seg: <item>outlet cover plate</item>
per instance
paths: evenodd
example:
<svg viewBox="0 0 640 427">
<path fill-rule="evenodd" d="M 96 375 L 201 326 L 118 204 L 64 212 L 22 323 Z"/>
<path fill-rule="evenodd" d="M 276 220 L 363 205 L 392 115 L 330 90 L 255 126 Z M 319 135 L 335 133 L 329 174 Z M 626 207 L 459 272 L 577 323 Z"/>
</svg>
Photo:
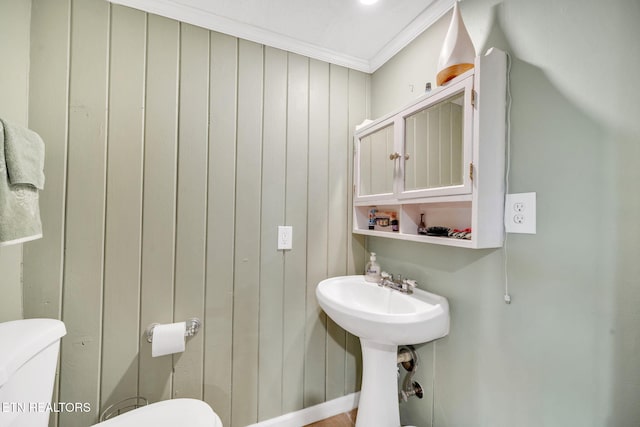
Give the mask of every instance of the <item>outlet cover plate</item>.
<svg viewBox="0 0 640 427">
<path fill-rule="evenodd" d="M 278 226 L 278 250 L 292 250 L 292 226 Z"/>
<path fill-rule="evenodd" d="M 505 204 L 505 218 L 504 216 L 505 229 L 507 233 L 513 233 L 536 234 L 536 192 L 527 193 L 507 194 Z"/>
</svg>

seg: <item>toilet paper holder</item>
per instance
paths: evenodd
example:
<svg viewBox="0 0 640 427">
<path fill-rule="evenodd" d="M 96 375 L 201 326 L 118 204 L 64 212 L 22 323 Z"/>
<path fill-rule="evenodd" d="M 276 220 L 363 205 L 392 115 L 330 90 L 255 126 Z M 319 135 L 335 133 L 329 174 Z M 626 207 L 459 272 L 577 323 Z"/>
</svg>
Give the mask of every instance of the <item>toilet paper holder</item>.
<svg viewBox="0 0 640 427">
<path fill-rule="evenodd" d="M 185 337 L 190 337 L 196 335 L 201 327 L 201 323 L 200 319 L 196 318 L 191 318 L 185 321 L 186 324 Z M 153 340 L 153 331 L 156 326 L 161 323 L 151 323 L 147 328 L 145 332 L 147 342 L 152 344 Z"/>
</svg>

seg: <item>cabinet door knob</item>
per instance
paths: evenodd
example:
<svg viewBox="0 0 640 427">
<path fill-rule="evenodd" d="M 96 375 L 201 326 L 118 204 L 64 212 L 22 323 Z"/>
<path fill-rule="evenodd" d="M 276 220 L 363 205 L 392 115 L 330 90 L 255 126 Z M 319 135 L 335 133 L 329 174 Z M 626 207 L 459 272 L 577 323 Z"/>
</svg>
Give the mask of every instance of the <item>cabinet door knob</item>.
<svg viewBox="0 0 640 427">
<path fill-rule="evenodd" d="M 397 159 L 400 158 L 400 154 L 397 152 L 395 152 L 389 155 L 390 160 L 392 160 L 392 161 Z"/>
<path fill-rule="evenodd" d="M 410 158 L 410 154 L 406 153 L 405 154 L 404 156 L 405 160 L 409 160 Z"/>
</svg>

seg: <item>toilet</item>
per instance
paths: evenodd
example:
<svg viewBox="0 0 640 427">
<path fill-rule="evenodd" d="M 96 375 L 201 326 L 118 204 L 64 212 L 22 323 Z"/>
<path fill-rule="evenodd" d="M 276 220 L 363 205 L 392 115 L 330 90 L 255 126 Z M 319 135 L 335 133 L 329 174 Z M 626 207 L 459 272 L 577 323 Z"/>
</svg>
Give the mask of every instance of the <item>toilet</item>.
<svg viewBox="0 0 640 427">
<path fill-rule="evenodd" d="M 63 322 L 53 319 L 27 319 L 0 323 L 0 427 L 48 427 L 49 413 L 45 408 L 51 401 L 61 338 L 67 333 Z M 187 425 L 191 427 L 223 427 L 222 422 L 209 405 L 200 400 L 184 398 L 158 402 L 130 411 L 101 423 L 95 424 L 96 427 L 132 427 L 137 426 L 172 427 L 180 425 Z"/>
<path fill-rule="evenodd" d="M 165 427 L 187 426 L 192 427 L 223 427 L 221 420 L 215 413 L 208 404 L 200 400 L 184 398 L 157 402 L 125 413 L 97 424 L 91 427 L 138 427 L 142 426 Z"/>
</svg>

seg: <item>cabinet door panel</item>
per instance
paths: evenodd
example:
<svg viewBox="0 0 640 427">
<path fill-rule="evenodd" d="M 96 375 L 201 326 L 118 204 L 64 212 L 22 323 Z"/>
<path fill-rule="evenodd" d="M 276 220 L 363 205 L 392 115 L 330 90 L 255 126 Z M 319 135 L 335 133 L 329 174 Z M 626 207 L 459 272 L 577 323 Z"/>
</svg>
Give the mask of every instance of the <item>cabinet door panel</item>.
<svg viewBox="0 0 640 427">
<path fill-rule="evenodd" d="M 462 106 L 464 94 L 460 93 L 437 104 L 411 115 L 405 119 L 405 172 L 404 189 L 407 191 L 461 185 L 463 181 L 462 173 L 463 155 L 462 145 L 463 141 L 463 133 Z"/>
<path fill-rule="evenodd" d="M 390 154 L 395 152 L 394 147 L 394 125 L 391 123 L 359 139 L 359 157 L 359 196 L 369 196 L 383 194 L 389 194 L 393 192 L 394 170 L 395 163 L 389 157 Z"/>
<path fill-rule="evenodd" d="M 398 197 L 404 199 L 409 198 L 464 194 L 471 193 L 471 180 L 466 171 L 471 161 L 472 129 L 472 107 L 471 103 L 472 79 L 467 78 L 423 100 L 404 112 L 400 121 L 401 130 L 402 164 L 401 176 L 402 188 L 400 188 Z"/>
</svg>

